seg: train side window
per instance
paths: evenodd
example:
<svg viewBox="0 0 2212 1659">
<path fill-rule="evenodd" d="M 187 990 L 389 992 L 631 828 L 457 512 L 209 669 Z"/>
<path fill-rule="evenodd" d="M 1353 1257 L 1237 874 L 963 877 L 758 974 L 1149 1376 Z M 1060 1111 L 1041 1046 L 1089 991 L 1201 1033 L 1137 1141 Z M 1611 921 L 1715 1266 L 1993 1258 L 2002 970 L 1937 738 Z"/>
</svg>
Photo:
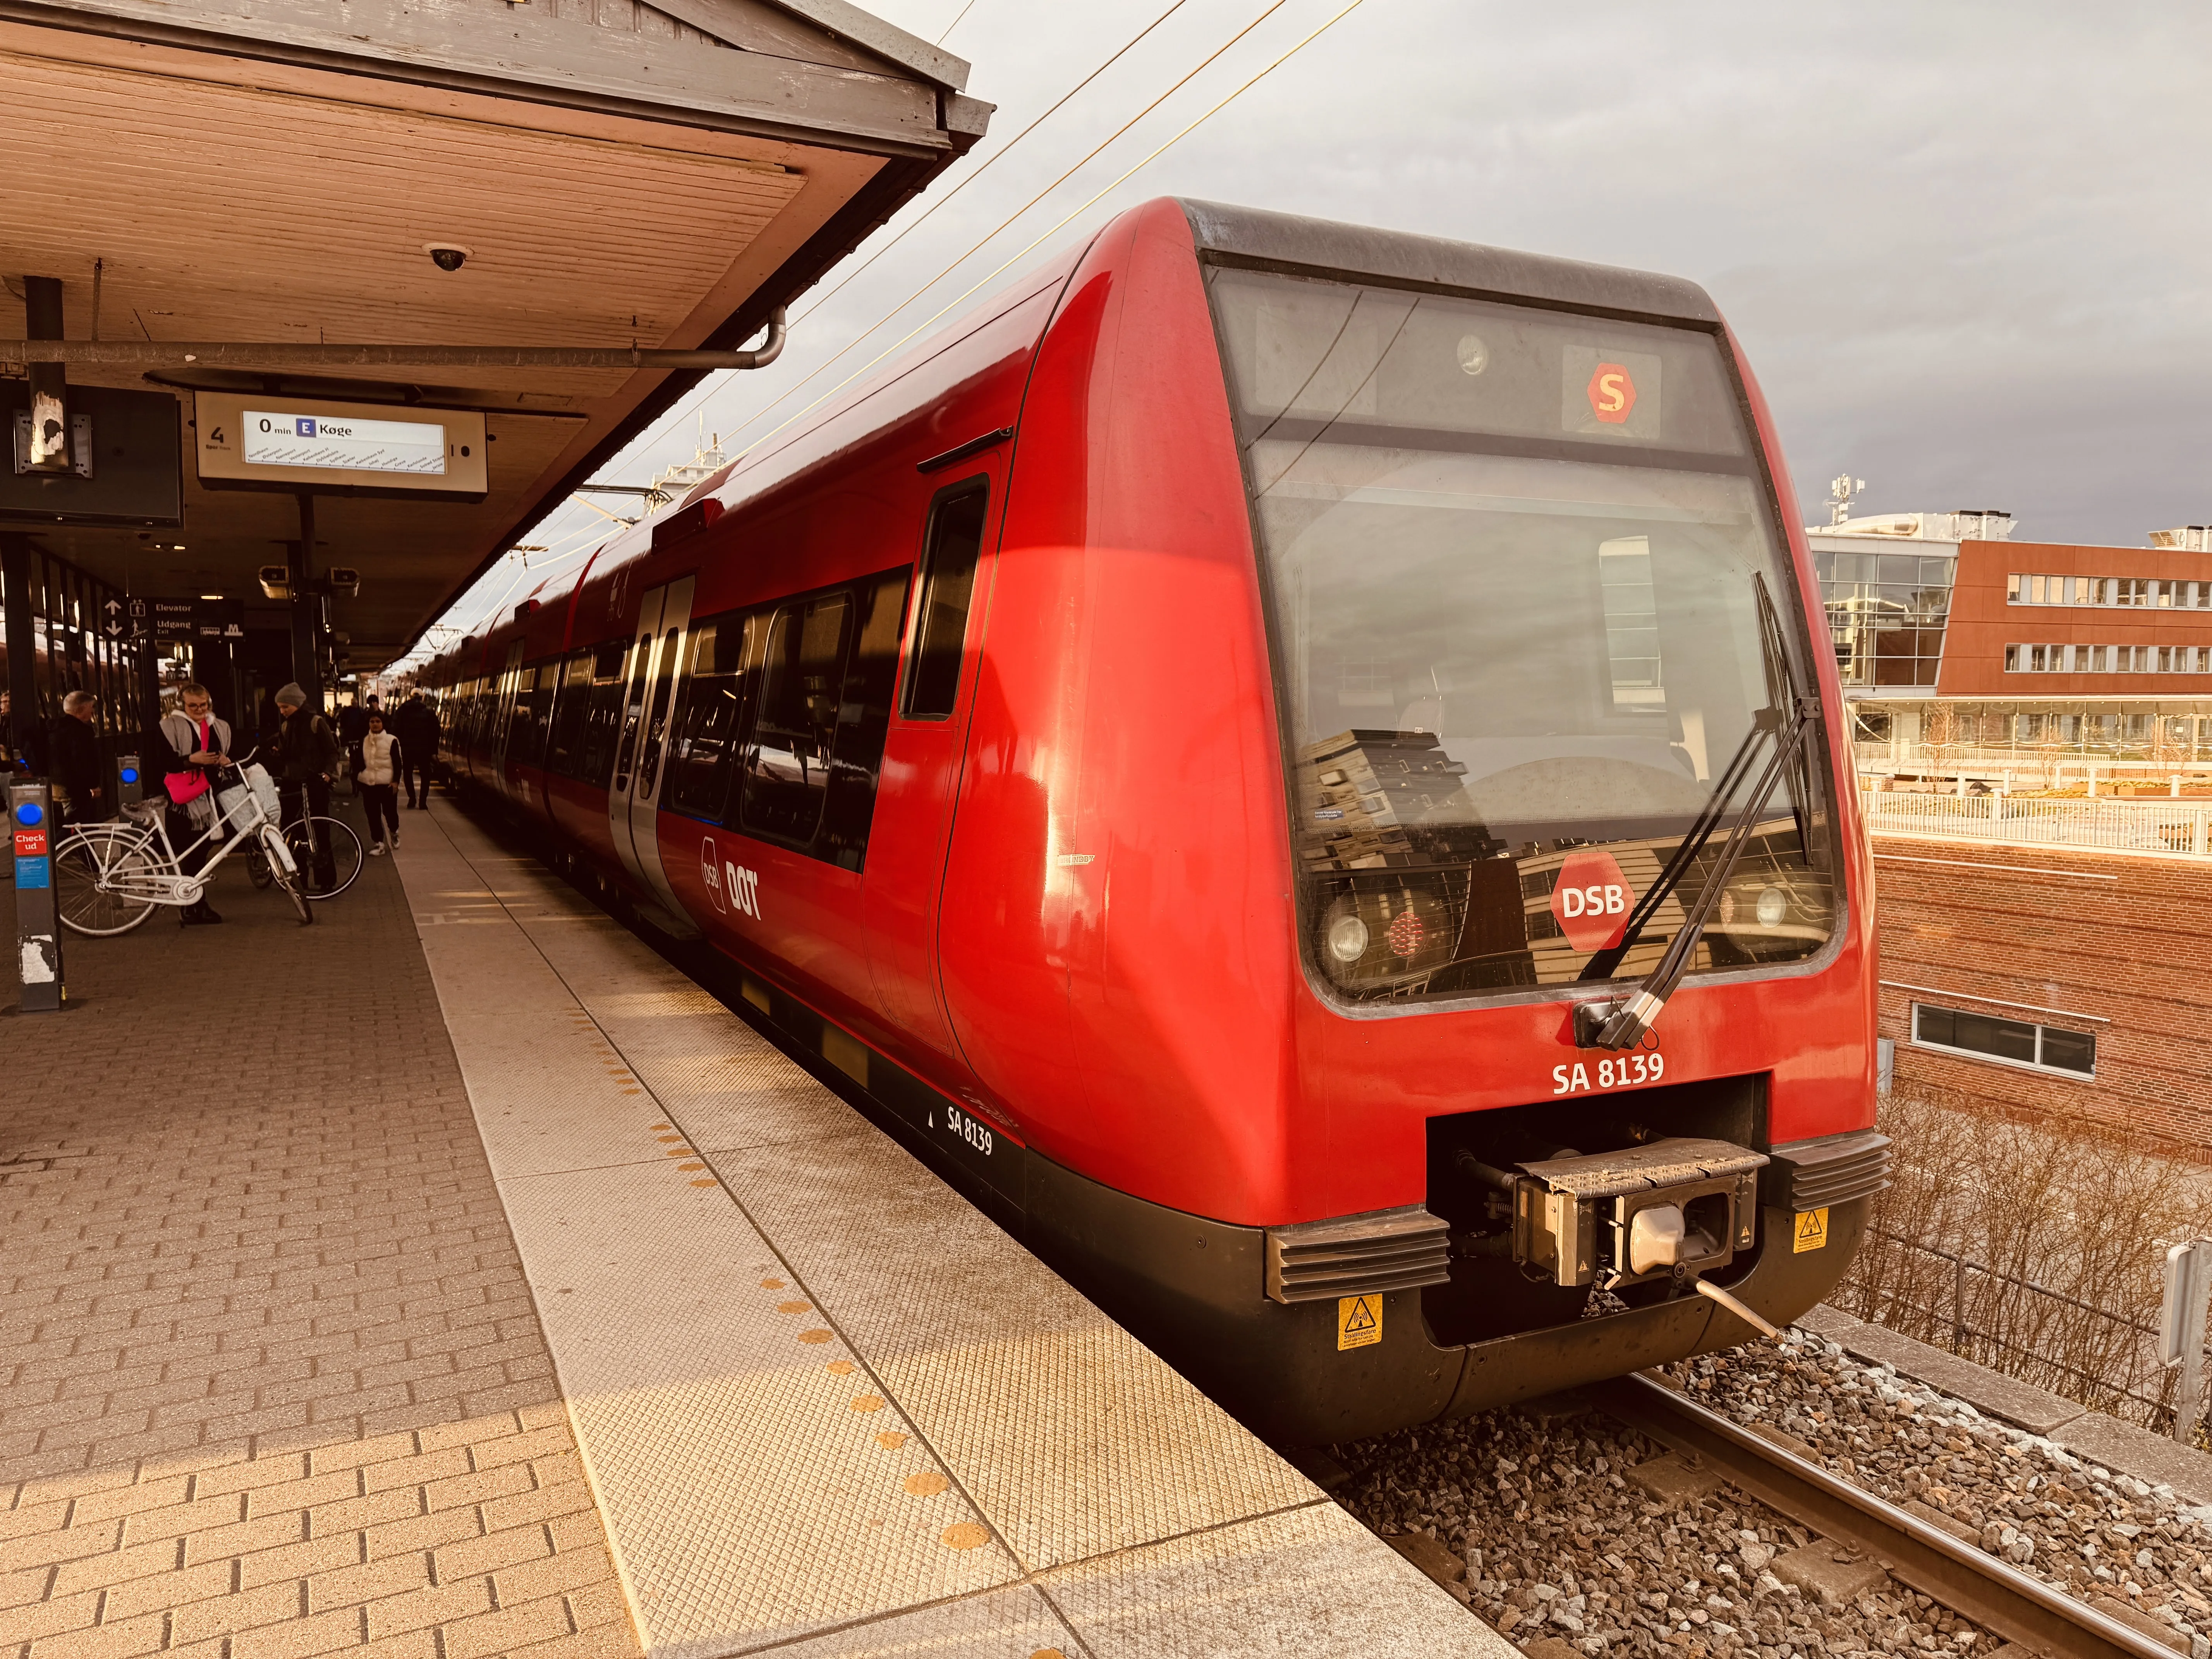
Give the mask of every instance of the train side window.
<svg viewBox="0 0 2212 1659">
<path fill-rule="evenodd" d="M 525 764 L 542 763 L 548 741 L 553 699 L 562 665 L 557 659 L 524 668 L 517 710 L 520 745 L 510 757 Z"/>
<path fill-rule="evenodd" d="M 778 609 L 770 625 L 764 654 L 759 707 L 745 763 L 739 810 L 741 827 L 747 832 L 805 846 L 812 842 L 823 812 L 853 604 L 850 594 L 841 592 Z"/>
<path fill-rule="evenodd" d="M 863 867 L 889 724 L 899 642 L 903 630 L 905 599 L 909 588 L 908 573 L 902 569 L 859 585 L 854 641 L 836 716 L 837 726 L 822 830 L 815 847 L 816 856 L 855 872 Z"/>
<path fill-rule="evenodd" d="M 731 757 L 744 732 L 745 708 L 757 674 L 750 674 L 749 642 L 757 647 L 768 619 L 731 613 L 694 625 L 682 708 L 674 724 L 669 757 L 668 805 L 675 811 L 719 822 L 727 801 Z"/>
<path fill-rule="evenodd" d="M 988 482 L 979 478 L 939 499 L 932 509 L 921 568 L 919 611 L 907 672 L 901 713 L 914 719 L 946 719 L 953 713 L 988 503 Z"/>
<path fill-rule="evenodd" d="M 553 712 L 547 762 L 549 769 L 558 775 L 573 778 L 577 776 L 586 716 L 590 701 L 592 654 L 588 649 L 574 652 L 559 667 L 560 681 Z"/>
<path fill-rule="evenodd" d="M 590 672 L 591 689 L 586 713 L 576 776 L 595 788 L 605 788 L 610 781 L 622 713 L 629 646 L 627 639 L 604 642 L 592 651 Z"/>
</svg>

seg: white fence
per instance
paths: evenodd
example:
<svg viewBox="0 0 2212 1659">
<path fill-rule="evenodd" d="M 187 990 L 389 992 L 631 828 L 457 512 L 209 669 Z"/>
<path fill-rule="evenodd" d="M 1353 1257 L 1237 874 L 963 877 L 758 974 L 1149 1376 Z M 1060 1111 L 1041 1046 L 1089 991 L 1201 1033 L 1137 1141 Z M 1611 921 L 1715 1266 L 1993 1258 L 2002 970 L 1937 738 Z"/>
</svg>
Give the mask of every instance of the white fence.
<svg viewBox="0 0 2212 1659">
<path fill-rule="evenodd" d="M 2024 846 L 2051 845 L 2179 856 L 2208 857 L 2208 823 L 2212 821 L 2212 803 L 2185 799 L 2140 801 L 2079 799 L 2021 799 L 1994 793 L 1980 797 L 1889 792 L 1864 787 L 1862 793 L 1868 828 L 1875 834 L 1930 836 Z"/>
</svg>

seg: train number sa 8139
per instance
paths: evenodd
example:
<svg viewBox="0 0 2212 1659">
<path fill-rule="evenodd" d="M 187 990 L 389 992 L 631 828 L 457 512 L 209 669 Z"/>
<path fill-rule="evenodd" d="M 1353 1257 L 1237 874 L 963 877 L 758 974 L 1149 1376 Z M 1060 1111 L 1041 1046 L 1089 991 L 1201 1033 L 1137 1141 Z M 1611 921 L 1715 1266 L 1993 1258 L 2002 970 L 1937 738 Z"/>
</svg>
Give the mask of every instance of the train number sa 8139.
<svg viewBox="0 0 2212 1659">
<path fill-rule="evenodd" d="M 1632 1086 L 1662 1080 L 1666 1067 L 1662 1054 L 1656 1053 L 1632 1053 L 1615 1058 L 1601 1059 L 1592 1064 L 1580 1061 L 1553 1067 L 1553 1096 Z"/>
</svg>

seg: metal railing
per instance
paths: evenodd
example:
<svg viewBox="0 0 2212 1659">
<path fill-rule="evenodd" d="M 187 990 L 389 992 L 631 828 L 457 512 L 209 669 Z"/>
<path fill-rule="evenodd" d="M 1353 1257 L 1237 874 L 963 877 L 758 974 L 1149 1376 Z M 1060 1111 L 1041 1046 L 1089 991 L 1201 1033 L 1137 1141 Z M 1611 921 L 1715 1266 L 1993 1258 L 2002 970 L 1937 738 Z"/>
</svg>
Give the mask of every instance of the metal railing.
<svg viewBox="0 0 2212 1659">
<path fill-rule="evenodd" d="M 2178 1373 L 2160 1364 L 2156 1322 L 2103 1309 L 1969 1258 L 1881 1228 L 1872 1228 L 1844 1280 L 1829 1300 L 1842 1310 L 2085 1406 L 2164 1434 L 2172 1431 Z"/>
<path fill-rule="evenodd" d="M 1867 788 L 1861 790 L 1867 827 L 1875 834 L 1925 836 L 2021 846 L 2053 845 L 2167 855 L 2204 857 L 2212 854 L 2212 802 L 2186 799 L 2129 800 L 1913 793 Z"/>
</svg>

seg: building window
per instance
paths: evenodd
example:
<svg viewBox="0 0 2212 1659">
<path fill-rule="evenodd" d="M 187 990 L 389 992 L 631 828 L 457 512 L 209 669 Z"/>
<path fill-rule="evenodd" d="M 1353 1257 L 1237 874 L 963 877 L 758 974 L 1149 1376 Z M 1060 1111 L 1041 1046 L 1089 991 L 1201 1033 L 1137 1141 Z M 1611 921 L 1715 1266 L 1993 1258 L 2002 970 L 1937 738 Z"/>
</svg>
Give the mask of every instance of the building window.
<svg viewBox="0 0 2212 1659">
<path fill-rule="evenodd" d="M 1978 1013 L 1917 1003 L 1912 1006 L 1913 1042 L 1917 1045 L 2070 1077 L 2094 1077 L 2095 1039 L 2094 1035 Z"/>
</svg>

